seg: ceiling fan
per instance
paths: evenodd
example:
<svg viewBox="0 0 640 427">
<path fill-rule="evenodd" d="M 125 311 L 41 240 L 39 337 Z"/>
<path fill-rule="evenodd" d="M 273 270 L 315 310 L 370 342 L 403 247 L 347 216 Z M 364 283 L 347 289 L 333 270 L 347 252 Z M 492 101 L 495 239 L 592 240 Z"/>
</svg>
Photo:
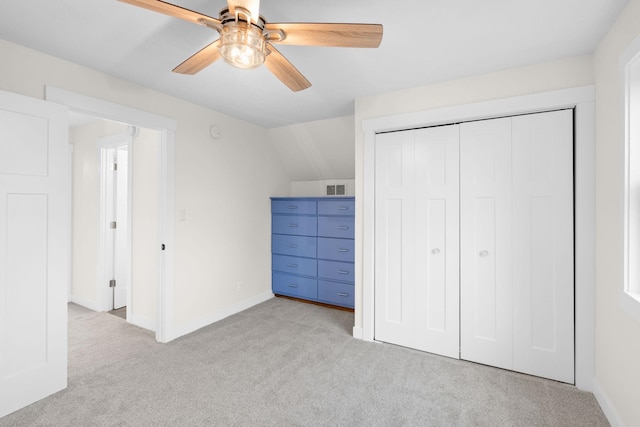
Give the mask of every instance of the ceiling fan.
<svg viewBox="0 0 640 427">
<path fill-rule="evenodd" d="M 299 91 L 310 87 L 311 83 L 275 48 L 273 44 L 371 48 L 379 47 L 382 39 L 383 28 L 380 24 L 328 23 L 268 23 L 259 13 L 259 0 L 228 0 L 228 6 L 220 11 L 218 19 L 159 0 L 119 0 L 127 3 L 218 30 L 220 37 L 193 55 L 173 69 L 174 73 L 195 74 L 222 57 L 228 63 L 239 68 L 255 68 L 263 63 L 275 76 L 293 91 Z"/>
</svg>

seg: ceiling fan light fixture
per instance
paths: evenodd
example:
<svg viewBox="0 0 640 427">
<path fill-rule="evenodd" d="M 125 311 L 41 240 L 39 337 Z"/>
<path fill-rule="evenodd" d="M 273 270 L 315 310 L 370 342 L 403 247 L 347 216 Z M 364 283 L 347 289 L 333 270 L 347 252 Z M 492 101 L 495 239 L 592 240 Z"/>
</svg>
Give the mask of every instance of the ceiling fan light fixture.
<svg viewBox="0 0 640 427">
<path fill-rule="evenodd" d="M 246 69 L 255 68 L 264 63 L 265 57 L 265 42 L 261 30 L 254 26 L 241 22 L 227 23 L 224 27 L 221 34 L 219 51 L 221 55 L 226 62 L 235 67 Z"/>
</svg>

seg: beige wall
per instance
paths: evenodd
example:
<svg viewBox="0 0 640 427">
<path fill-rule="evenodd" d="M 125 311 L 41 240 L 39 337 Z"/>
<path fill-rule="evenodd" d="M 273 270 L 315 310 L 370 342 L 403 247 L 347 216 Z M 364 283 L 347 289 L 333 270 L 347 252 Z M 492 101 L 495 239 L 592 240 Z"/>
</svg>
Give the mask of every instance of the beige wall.
<svg viewBox="0 0 640 427">
<path fill-rule="evenodd" d="M 0 55 L 3 64 L 0 68 L 0 89 L 42 99 L 45 85 L 51 85 L 74 92 L 176 119 L 178 128 L 176 135 L 176 219 L 182 209 L 192 212 L 190 220 L 176 223 L 174 303 L 174 332 L 184 333 L 231 313 L 270 295 L 270 195 L 288 193 L 290 182 L 265 129 L 234 118 L 20 46 L 0 40 Z M 222 136 L 215 140 L 210 137 L 209 129 L 213 124 L 220 129 Z"/>
<path fill-rule="evenodd" d="M 618 58 L 631 42 L 640 35 L 640 0 L 631 0 L 593 55 L 596 83 L 596 240 L 596 382 L 602 394 L 625 426 L 640 425 L 640 406 L 638 402 L 638 392 L 640 385 L 640 323 L 625 312 L 617 300 L 623 281 L 623 239 L 622 206 L 624 185 L 623 176 L 623 128 L 622 93 Z"/>
<path fill-rule="evenodd" d="M 304 181 L 342 179 L 354 179 L 354 171 L 355 154 L 354 145 L 354 116 L 345 116 L 336 118 L 302 123 L 270 129 L 269 134 L 282 159 L 286 159 L 284 166 L 292 181 Z"/>
<path fill-rule="evenodd" d="M 130 315 L 134 324 L 142 325 L 156 325 L 156 308 L 159 264 L 157 255 L 159 246 L 158 221 L 159 206 L 158 199 L 158 161 L 160 142 L 160 132 L 151 129 L 141 128 L 138 135 L 134 137 L 130 151 L 133 155 L 128 161 L 133 161 L 132 170 L 132 206 L 130 207 L 132 215 L 132 251 L 131 274 L 131 311 Z"/>
</svg>

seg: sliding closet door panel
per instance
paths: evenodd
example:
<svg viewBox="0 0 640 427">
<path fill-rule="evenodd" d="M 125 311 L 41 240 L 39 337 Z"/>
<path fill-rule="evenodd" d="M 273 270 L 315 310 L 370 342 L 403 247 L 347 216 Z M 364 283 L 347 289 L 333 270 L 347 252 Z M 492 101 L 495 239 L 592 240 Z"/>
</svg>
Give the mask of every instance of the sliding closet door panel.
<svg viewBox="0 0 640 427">
<path fill-rule="evenodd" d="M 511 189 L 511 118 L 505 118 L 461 124 L 460 129 L 460 259 L 461 266 L 460 281 L 460 322 L 461 358 L 508 369 L 512 369 L 512 280 Z"/>
<path fill-rule="evenodd" d="M 513 202 L 514 250 L 513 254 L 514 270 L 514 340 L 514 370 L 570 383 L 574 382 L 574 324 L 573 199 L 573 118 L 571 109 L 553 112 L 523 116 L 513 118 L 513 181 L 514 189 Z"/>
<path fill-rule="evenodd" d="M 378 135 L 376 139 L 376 196 L 375 311 L 375 339 L 457 358 L 459 322 L 458 301 L 458 126 L 449 126 L 415 131 L 407 131 Z"/>
</svg>

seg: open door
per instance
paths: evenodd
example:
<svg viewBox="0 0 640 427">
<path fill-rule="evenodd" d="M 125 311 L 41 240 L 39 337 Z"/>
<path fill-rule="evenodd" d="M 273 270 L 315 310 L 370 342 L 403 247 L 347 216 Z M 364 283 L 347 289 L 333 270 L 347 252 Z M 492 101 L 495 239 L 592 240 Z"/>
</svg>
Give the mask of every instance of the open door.
<svg viewBox="0 0 640 427">
<path fill-rule="evenodd" d="M 101 214 L 100 233 L 103 247 L 100 264 L 104 273 L 99 285 L 104 287 L 108 282 L 110 289 L 107 310 L 111 311 L 122 308 L 128 305 L 128 296 L 130 285 L 131 266 L 130 201 L 129 168 L 129 149 L 131 141 L 131 137 L 127 135 L 117 135 L 99 139 L 101 163 L 100 169 L 101 183 Z"/>
<path fill-rule="evenodd" d="M 0 353 L 0 417 L 4 416 L 67 387 L 67 288 L 69 271 L 69 223 L 70 207 L 69 198 L 67 132 L 67 110 L 60 105 L 7 92 L 0 91 L 0 243 Z"/>
</svg>

